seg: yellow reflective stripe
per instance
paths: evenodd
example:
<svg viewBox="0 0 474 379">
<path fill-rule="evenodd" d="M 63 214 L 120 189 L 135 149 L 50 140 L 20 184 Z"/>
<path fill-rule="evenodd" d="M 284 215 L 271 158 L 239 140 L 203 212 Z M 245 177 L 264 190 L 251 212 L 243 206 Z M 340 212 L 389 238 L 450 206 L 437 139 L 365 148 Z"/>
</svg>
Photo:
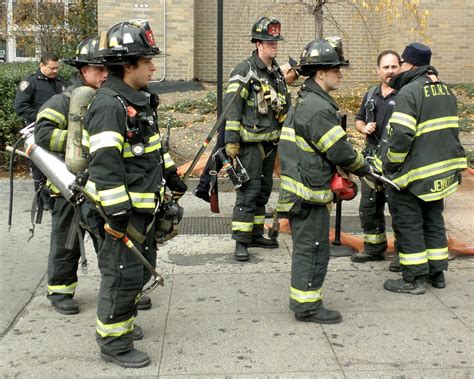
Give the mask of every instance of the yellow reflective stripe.
<svg viewBox="0 0 474 379">
<path fill-rule="evenodd" d="M 144 193 L 134 192 L 130 192 L 128 193 L 132 202 L 133 207 L 142 209 L 145 208 L 155 208 L 156 202 L 154 193 Z"/>
<path fill-rule="evenodd" d="M 144 146 L 144 154 L 150 153 L 157 150 L 161 149 L 161 142 L 159 134 L 154 134 L 156 135 L 151 136 L 148 144 Z M 123 154 L 122 154 L 124 158 L 130 158 L 135 156 L 132 152 L 131 146 L 128 142 L 124 142 L 123 145 Z"/>
<path fill-rule="evenodd" d="M 293 128 L 286 127 L 284 126 L 281 130 L 280 140 L 286 140 L 292 142 L 296 142 L 295 139 L 295 132 Z"/>
<path fill-rule="evenodd" d="M 409 172 L 397 178 L 392 179 L 400 188 L 404 188 L 410 183 L 415 181 L 447 172 L 452 170 L 456 170 L 465 169 L 467 166 L 467 157 L 460 157 L 438 162 L 409 171 Z"/>
<path fill-rule="evenodd" d="M 378 171 L 382 173 L 383 171 L 383 164 L 381 159 L 377 156 L 376 155 L 374 161 L 373 159 L 374 165 L 374 166 Z"/>
<path fill-rule="evenodd" d="M 46 183 L 46 185 L 52 194 L 56 195 L 60 195 L 61 194 L 58 188 L 48 179 Z"/>
<path fill-rule="evenodd" d="M 387 241 L 385 232 L 380 234 L 364 234 L 364 242 L 370 244 L 378 244 L 383 243 Z"/>
<path fill-rule="evenodd" d="M 404 126 L 415 132 L 416 132 L 416 119 L 413 117 L 407 114 L 400 112 L 394 112 L 391 117 L 389 121 L 389 125 L 390 124 L 396 123 Z"/>
<path fill-rule="evenodd" d="M 240 85 L 240 83 L 229 83 L 225 92 L 226 94 L 229 93 L 236 93 Z M 240 96 L 244 99 L 246 100 L 248 97 L 248 90 L 244 87 L 243 87 L 240 93 Z"/>
<path fill-rule="evenodd" d="M 330 202 L 333 198 L 333 194 L 330 189 L 317 190 L 313 190 L 307 187 L 293 179 L 285 175 L 281 175 L 280 187 L 284 190 L 294 194 L 299 197 L 310 202 L 316 203 L 320 203 L 324 204 Z"/>
<path fill-rule="evenodd" d="M 255 225 L 262 224 L 260 225 L 264 224 L 265 216 L 263 215 L 259 216 L 255 215 L 254 218 L 253 224 Z"/>
<path fill-rule="evenodd" d="M 98 193 L 96 189 L 95 183 L 93 182 L 89 179 L 86 184 L 84 190 L 95 200 L 93 201 L 99 202 L 100 200 L 99 194 Z"/>
<path fill-rule="evenodd" d="M 313 148 L 309 145 L 308 144 L 305 139 L 299 136 L 295 136 L 295 141 L 298 148 L 303 151 L 308 152 L 315 152 Z"/>
<path fill-rule="evenodd" d="M 279 139 L 281 130 L 279 129 L 273 130 L 272 132 L 268 133 L 254 133 L 250 132 L 242 126 L 241 125 L 240 131 L 240 135 L 243 141 L 246 142 L 255 142 L 270 141 L 277 140 Z M 227 126 L 226 129 L 227 131 Z"/>
<path fill-rule="evenodd" d="M 49 147 L 51 151 L 54 151 L 61 152 L 65 150 L 65 143 L 67 138 L 68 132 L 67 130 L 58 129 L 54 129 L 54 130 L 51 136 L 50 143 Z"/>
<path fill-rule="evenodd" d="M 400 260 L 400 264 L 405 265 L 419 265 L 424 264 L 428 262 L 427 256 L 427 252 L 425 250 L 424 252 L 418 253 L 409 254 L 403 253 L 399 253 Z"/>
<path fill-rule="evenodd" d="M 75 282 L 69 285 L 49 285 L 47 286 L 48 292 L 49 295 L 54 294 L 65 294 L 74 295 L 77 284 L 79 283 Z"/>
<path fill-rule="evenodd" d="M 61 113 L 53 109 L 49 108 L 46 108 L 40 112 L 37 116 L 36 121 L 40 120 L 42 118 L 49 120 L 56 124 L 57 124 L 58 128 L 62 129 L 66 129 L 65 128 L 67 124 L 67 120 L 65 116 Z"/>
<path fill-rule="evenodd" d="M 129 197 L 126 190 L 124 185 L 111 189 L 98 191 L 99 197 L 100 197 L 100 201 L 103 206 L 110 206 L 119 204 L 125 202 L 129 201 Z"/>
<path fill-rule="evenodd" d="M 314 302 L 321 301 L 322 297 L 322 288 L 318 289 L 319 290 L 307 291 L 302 291 L 297 289 L 291 286 L 290 291 L 290 298 L 300 303 L 309 303 Z"/>
<path fill-rule="evenodd" d="M 436 260 L 447 259 L 449 254 L 449 251 L 447 245 L 446 247 L 433 249 L 428 249 L 426 250 L 428 258 L 428 259 L 432 260 Z"/>
<path fill-rule="evenodd" d="M 320 151 L 324 153 L 325 152 L 331 147 L 340 139 L 346 135 L 345 131 L 343 130 L 341 126 L 337 125 L 333 127 L 319 139 L 316 145 Z"/>
<path fill-rule="evenodd" d="M 294 202 L 289 202 L 285 203 L 278 203 L 276 208 L 277 212 L 289 212 L 292 207 L 294 204 Z"/>
<path fill-rule="evenodd" d="M 423 134 L 439 130 L 450 128 L 459 128 L 459 118 L 456 116 L 451 116 L 449 117 L 443 117 L 429 120 L 419 124 L 417 127 L 417 131 L 415 136 L 417 137 Z"/>
<path fill-rule="evenodd" d="M 253 229 L 253 223 L 251 222 L 242 222 L 232 221 L 232 231 L 238 231 L 247 232 L 251 232 Z"/>
<path fill-rule="evenodd" d="M 101 322 L 97 317 L 96 322 L 96 330 L 98 334 L 104 338 L 114 336 L 114 337 L 121 336 L 128 333 L 132 332 L 134 328 L 134 315 L 132 317 L 125 321 L 112 324 L 105 324 Z"/>
<path fill-rule="evenodd" d="M 432 201 L 438 200 L 446 197 L 450 195 L 456 191 L 457 189 L 458 183 L 456 180 L 456 182 L 449 186 L 443 190 L 438 192 L 420 195 L 417 195 L 419 198 L 427 202 Z"/>
<path fill-rule="evenodd" d="M 389 162 L 396 163 L 400 163 L 404 162 L 405 159 L 408 153 L 409 152 L 398 153 L 400 152 L 395 152 L 393 151 L 389 148 L 387 152 L 387 157 Z"/>
<path fill-rule="evenodd" d="M 83 146 L 89 149 L 90 147 L 90 139 L 89 134 L 84 128 L 82 131 L 82 142 L 81 142 Z"/>
<path fill-rule="evenodd" d="M 96 151 L 102 148 L 113 147 L 117 148 L 121 153 L 124 140 L 124 137 L 120 134 L 116 132 L 109 131 L 105 131 L 94 135 L 89 138 L 90 144 L 90 152 L 91 154 Z"/>
<path fill-rule="evenodd" d="M 234 131 L 239 132 L 240 130 L 240 121 L 236 121 L 228 120 L 226 121 L 225 130 L 228 131 Z"/>
<path fill-rule="evenodd" d="M 169 153 L 165 153 L 164 155 L 163 153 L 164 165 L 165 169 L 167 169 L 175 165 L 175 164 Z"/>
<path fill-rule="evenodd" d="M 448 259 L 449 255 L 448 247 L 443 247 L 445 248 L 431 249 L 427 249 L 426 251 L 428 260 L 443 260 Z"/>
<path fill-rule="evenodd" d="M 345 169 L 349 171 L 354 171 L 364 166 L 365 160 L 362 154 L 358 152 L 356 152 L 356 158 L 353 163 L 347 166 L 344 166 L 344 170 Z"/>
</svg>

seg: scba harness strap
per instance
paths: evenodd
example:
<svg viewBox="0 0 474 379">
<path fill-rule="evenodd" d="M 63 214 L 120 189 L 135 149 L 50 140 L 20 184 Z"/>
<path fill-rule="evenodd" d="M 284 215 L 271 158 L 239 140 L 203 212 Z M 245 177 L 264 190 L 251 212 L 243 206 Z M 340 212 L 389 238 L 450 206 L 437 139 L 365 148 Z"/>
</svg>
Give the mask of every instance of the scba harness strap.
<svg viewBox="0 0 474 379">
<path fill-rule="evenodd" d="M 126 142 L 130 144 L 132 154 L 135 156 L 140 156 L 144 154 L 145 150 L 145 146 L 149 143 L 149 139 L 145 134 L 143 130 L 143 125 L 147 124 L 151 124 L 155 121 L 155 110 L 153 115 L 147 115 L 146 112 L 138 112 L 135 108 L 131 106 L 116 92 L 108 88 L 102 88 L 99 90 L 117 99 L 121 104 L 124 110 L 126 116 L 125 123 L 126 132 L 124 137 Z"/>
</svg>

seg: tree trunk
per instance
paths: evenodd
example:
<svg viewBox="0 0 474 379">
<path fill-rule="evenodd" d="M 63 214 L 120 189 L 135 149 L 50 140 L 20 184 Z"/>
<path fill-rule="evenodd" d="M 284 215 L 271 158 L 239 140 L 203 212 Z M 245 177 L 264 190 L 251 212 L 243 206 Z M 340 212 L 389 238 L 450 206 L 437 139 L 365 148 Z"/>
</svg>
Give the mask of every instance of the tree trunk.
<svg viewBox="0 0 474 379">
<path fill-rule="evenodd" d="M 313 13 L 315 22 L 315 38 L 318 39 L 322 39 L 323 37 L 323 14 L 322 3 L 320 6 L 316 7 Z"/>
</svg>

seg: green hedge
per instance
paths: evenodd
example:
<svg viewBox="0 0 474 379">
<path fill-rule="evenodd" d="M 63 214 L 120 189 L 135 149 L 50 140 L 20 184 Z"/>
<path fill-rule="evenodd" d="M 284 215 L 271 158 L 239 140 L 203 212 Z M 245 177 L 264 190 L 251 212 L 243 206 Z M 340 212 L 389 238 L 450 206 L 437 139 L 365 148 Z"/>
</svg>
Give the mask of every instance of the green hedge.
<svg viewBox="0 0 474 379">
<path fill-rule="evenodd" d="M 19 137 L 19 132 L 23 124 L 21 120 L 16 114 L 14 110 L 14 102 L 17 86 L 20 81 L 37 70 L 39 64 L 35 62 L 29 62 L 27 63 L 16 63 L 0 64 L 0 95 L 2 99 L 0 102 L 0 164 L 4 164 L 9 158 L 10 154 L 5 152 L 6 145 L 13 145 Z M 70 80 L 76 71 L 72 66 L 61 65 L 60 73 L 66 80 Z"/>
</svg>

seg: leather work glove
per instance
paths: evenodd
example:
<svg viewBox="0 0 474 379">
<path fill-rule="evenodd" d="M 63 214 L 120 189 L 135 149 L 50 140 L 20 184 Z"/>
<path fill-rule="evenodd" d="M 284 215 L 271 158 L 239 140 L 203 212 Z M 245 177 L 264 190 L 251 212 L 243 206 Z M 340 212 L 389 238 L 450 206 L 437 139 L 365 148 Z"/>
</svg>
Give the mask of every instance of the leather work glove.
<svg viewBox="0 0 474 379">
<path fill-rule="evenodd" d="M 126 233 L 130 218 L 132 212 L 128 211 L 127 212 L 110 216 L 108 222 L 104 226 L 104 230 L 113 237 L 117 239 L 121 239 Z"/>
<path fill-rule="evenodd" d="M 225 147 L 225 150 L 228 155 L 229 156 L 234 159 L 239 155 L 240 151 L 240 144 L 238 143 L 227 143 Z"/>
<path fill-rule="evenodd" d="M 167 186 L 173 193 L 173 198 L 176 200 L 183 196 L 185 192 L 186 192 L 188 188 L 186 184 L 182 181 L 181 177 L 178 175 L 176 171 L 172 171 L 167 174 L 166 178 L 166 182 Z M 176 198 L 175 196 L 176 193 Z"/>
</svg>

